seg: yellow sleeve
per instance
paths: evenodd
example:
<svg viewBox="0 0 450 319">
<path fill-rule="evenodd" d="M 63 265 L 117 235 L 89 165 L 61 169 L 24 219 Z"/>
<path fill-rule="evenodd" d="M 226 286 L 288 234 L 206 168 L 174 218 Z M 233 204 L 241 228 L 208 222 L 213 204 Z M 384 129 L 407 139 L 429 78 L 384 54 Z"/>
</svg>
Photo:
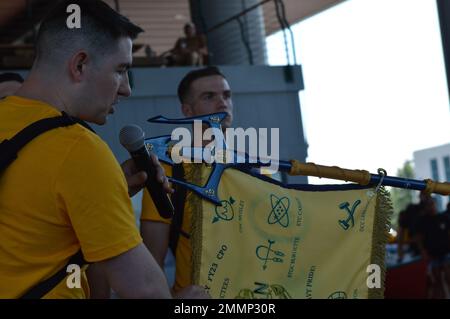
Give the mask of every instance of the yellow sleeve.
<svg viewBox="0 0 450 319">
<path fill-rule="evenodd" d="M 86 260 L 90 262 L 95 262 L 114 257 L 135 247 L 142 242 L 140 235 L 137 228 L 125 177 L 120 166 L 108 146 L 96 135 L 86 132 L 70 150 L 59 169 L 55 184 L 57 202 L 61 209 L 66 211 L 69 218 Z"/>
<path fill-rule="evenodd" d="M 161 217 L 157 210 L 153 201 L 148 191 L 144 188 L 143 192 L 142 205 L 141 220 L 155 221 L 164 223 L 169 224 L 171 223 L 171 219 L 168 219 Z M 169 165 L 162 163 L 162 165 L 165 171 L 167 176 L 172 176 L 172 167 Z"/>
</svg>

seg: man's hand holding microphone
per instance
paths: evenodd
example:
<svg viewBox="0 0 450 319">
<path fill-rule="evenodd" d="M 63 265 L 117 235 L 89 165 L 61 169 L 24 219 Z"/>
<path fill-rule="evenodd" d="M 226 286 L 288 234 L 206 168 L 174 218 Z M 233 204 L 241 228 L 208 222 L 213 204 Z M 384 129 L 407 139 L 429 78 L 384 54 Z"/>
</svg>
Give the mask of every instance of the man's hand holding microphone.
<svg viewBox="0 0 450 319">
<path fill-rule="evenodd" d="M 144 132 L 138 125 L 126 125 L 120 132 L 119 138 L 121 143 L 129 152 L 135 165 L 136 171 L 129 167 L 130 178 L 131 186 L 129 183 L 129 193 L 134 194 L 139 185 L 145 185 L 160 215 L 165 218 L 171 218 L 174 213 L 174 207 L 167 193 L 172 192 L 164 173 L 164 171 L 157 158 L 150 155 L 145 145 L 144 138 Z M 144 174 L 148 177 L 144 180 Z"/>
<path fill-rule="evenodd" d="M 144 171 L 138 169 L 133 159 L 129 159 L 121 164 L 122 169 L 125 175 L 127 181 L 129 194 L 131 198 L 137 193 L 144 187 L 147 180 L 147 173 Z M 156 178 L 159 183 L 161 183 L 163 188 L 166 193 L 171 194 L 175 191 L 171 186 L 165 174 L 164 168 L 161 165 L 156 155 L 150 154 L 151 161 L 155 167 L 156 171 Z"/>
<path fill-rule="evenodd" d="M 164 170 L 155 154 L 149 153 L 145 146 L 143 129 L 136 125 L 129 125 L 122 128 L 119 135 L 120 142 L 129 152 L 132 158 L 121 164 L 123 170 L 126 178 L 130 197 L 134 196 L 138 192 L 145 186 L 150 194 L 160 215 L 165 218 L 171 218 L 174 213 L 174 208 L 168 195 L 173 193 L 174 191 L 170 185 Z M 188 299 L 207 299 L 211 298 L 203 287 L 196 285 L 190 285 L 181 290 L 176 293 L 172 292 L 173 298 Z"/>
</svg>

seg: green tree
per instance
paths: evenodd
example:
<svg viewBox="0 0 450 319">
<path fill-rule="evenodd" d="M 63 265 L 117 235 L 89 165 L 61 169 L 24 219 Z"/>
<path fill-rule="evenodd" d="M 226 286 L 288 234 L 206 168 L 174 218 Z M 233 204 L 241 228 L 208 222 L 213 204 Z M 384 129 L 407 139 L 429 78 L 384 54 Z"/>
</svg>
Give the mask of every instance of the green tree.
<svg viewBox="0 0 450 319">
<path fill-rule="evenodd" d="M 398 229 L 398 217 L 401 211 L 405 209 L 409 204 L 413 202 L 414 196 L 415 191 L 406 189 L 398 188 L 391 188 L 391 197 L 393 205 L 394 213 L 392 217 L 392 225 L 394 229 Z M 402 168 L 398 169 L 397 176 L 400 177 L 412 179 L 415 177 L 413 168 L 411 160 L 406 160 Z"/>
</svg>

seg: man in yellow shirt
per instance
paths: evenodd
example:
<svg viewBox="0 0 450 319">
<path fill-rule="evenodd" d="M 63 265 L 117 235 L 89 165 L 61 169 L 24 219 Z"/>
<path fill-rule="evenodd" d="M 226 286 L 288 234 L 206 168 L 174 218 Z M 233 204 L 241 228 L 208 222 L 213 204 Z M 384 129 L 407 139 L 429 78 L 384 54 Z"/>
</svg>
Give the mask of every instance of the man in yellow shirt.
<svg viewBox="0 0 450 319">
<path fill-rule="evenodd" d="M 114 113 L 114 106 L 120 97 L 127 97 L 131 94 L 127 72 L 132 62 L 132 41 L 142 30 L 99 0 L 70 0 L 59 3 L 42 23 L 38 34 L 36 58 L 29 75 L 15 96 L 9 96 L 0 102 L 0 141 L 10 138 L 30 124 L 42 119 L 57 116 L 64 112 L 82 123 L 54 129 L 40 135 L 25 146 L 12 163 L 0 176 L 0 298 L 18 298 L 43 281 L 51 277 L 67 264 L 70 257 L 80 250 L 87 262 L 94 263 L 105 273 L 108 283 L 121 298 L 170 298 L 171 294 L 163 273 L 143 243 L 135 224 L 130 198 L 145 183 L 146 175 L 142 172 L 137 173 L 130 160 L 123 164 L 123 171 L 106 144 L 83 121 L 104 125 L 108 115 Z M 89 296 L 89 288 L 83 271 L 80 287 L 69 285 L 64 279 L 43 298 L 85 298 Z M 70 4 L 79 5 L 81 16 L 81 28 L 69 28 L 67 22 L 69 14 L 67 9 Z M 201 287 L 190 287 L 181 293 L 180 297 L 206 297 Z M 163 169 L 159 167 L 159 178 L 169 190 L 168 182 L 163 179 Z"/>
<path fill-rule="evenodd" d="M 227 116 L 222 122 L 222 129 L 230 128 L 233 117 L 233 106 L 230 86 L 225 77 L 217 67 L 207 67 L 202 69 L 192 71 L 185 76 L 180 83 L 178 89 L 178 95 L 181 105 L 182 113 L 187 117 L 199 116 L 212 113 L 221 112 L 228 112 Z M 174 235 L 174 230 L 171 231 L 171 223 L 175 225 L 174 221 L 160 217 L 148 192 L 144 190 L 142 205 L 141 226 L 141 234 L 146 245 L 161 267 L 164 267 L 164 262 L 169 246 L 169 238 L 172 232 Z M 180 222 L 181 229 L 176 231 L 178 240 L 177 239 L 175 256 L 176 260 L 176 273 L 174 290 L 177 291 L 191 284 L 191 256 L 192 250 L 190 240 L 192 208 L 188 203 L 188 201 L 184 201 L 182 219 Z M 165 166 L 167 174 L 172 175 L 172 169 Z M 174 213 L 179 216 L 181 212 L 177 211 Z M 205 145 L 194 145 L 194 147 L 200 147 Z M 186 175 L 190 172 L 184 172 Z"/>
</svg>

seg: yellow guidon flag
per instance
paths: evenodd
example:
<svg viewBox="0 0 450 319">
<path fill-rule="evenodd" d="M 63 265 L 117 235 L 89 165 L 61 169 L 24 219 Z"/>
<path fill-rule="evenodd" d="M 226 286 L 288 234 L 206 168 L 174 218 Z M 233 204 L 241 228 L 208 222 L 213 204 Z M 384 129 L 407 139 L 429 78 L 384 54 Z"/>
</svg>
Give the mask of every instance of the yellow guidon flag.
<svg viewBox="0 0 450 319">
<path fill-rule="evenodd" d="M 385 271 L 384 267 L 385 245 L 388 238 L 389 220 L 392 209 L 388 193 L 381 187 L 377 193 L 375 188 L 355 185 L 308 185 L 284 186 L 269 178 L 231 168 L 225 170 L 221 178 L 218 190 L 222 206 L 218 206 L 195 195 L 187 197 L 193 207 L 194 215 L 192 219 L 193 283 L 205 286 L 213 298 L 383 298 Z M 205 165 L 191 165 L 192 181 L 198 185 L 205 181 L 209 172 Z"/>
</svg>

